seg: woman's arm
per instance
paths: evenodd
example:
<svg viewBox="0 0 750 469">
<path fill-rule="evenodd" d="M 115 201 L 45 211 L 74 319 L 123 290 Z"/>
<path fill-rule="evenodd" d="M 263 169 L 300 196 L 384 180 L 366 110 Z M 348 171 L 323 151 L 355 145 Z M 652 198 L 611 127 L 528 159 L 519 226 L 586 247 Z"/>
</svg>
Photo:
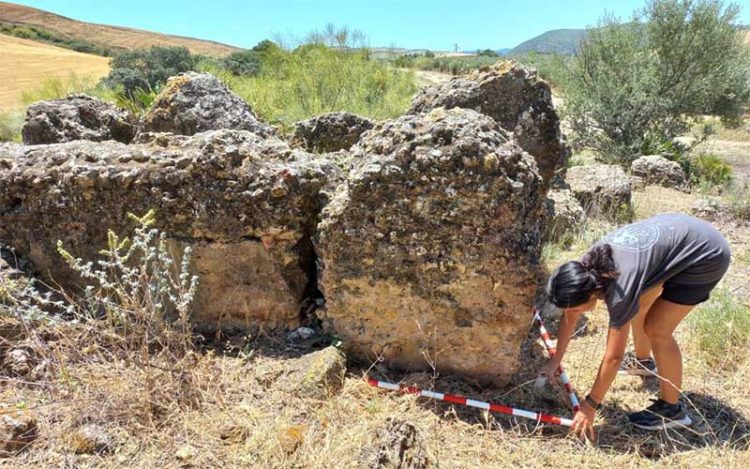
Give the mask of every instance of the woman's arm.
<svg viewBox="0 0 750 469">
<path fill-rule="evenodd" d="M 597 403 L 601 403 L 615 378 L 623 358 L 628 339 L 629 329 L 626 324 L 626 327 L 617 328 L 611 327 L 609 329 L 605 353 L 601 363 L 593 386 L 591 390 L 590 395 Z"/>
<path fill-rule="evenodd" d="M 559 327 L 557 337 L 556 351 L 552 361 L 553 361 L 555 370 L 560 366 L 575 328 L 583 312 L 564 312 Z"/>
</svg>

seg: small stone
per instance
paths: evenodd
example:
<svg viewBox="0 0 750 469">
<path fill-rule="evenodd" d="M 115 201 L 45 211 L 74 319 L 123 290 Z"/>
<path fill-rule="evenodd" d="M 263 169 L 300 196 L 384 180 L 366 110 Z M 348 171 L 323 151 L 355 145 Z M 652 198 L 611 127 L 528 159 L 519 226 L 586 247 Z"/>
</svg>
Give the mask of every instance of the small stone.
<svg viewBox="0 0 750 469">
<path fill-rule="evenodd" d="M 294 424 L 292 425 L 285 425 L 279 428 L 277 432 L 277 437 L 280 445 L 283 451 L 288 454 L 292 454 L 304 440 L 307 429 L 306 425 Z"/>
<path fill-rule="evenodd" d="M 196 455 L 197 454 L 195 450 L 192 446 L 186 445 L 181 447 L 175 452 L 175 456 L 177 460 L 184 464 L 190 464 Z"/>
<path fill-rule="evenodd" d="M 0 409 L 0 457 L 6 457 L 14 454 L 22 450 L 34 441 L 38 435 L 37 420 L 34 414 L 28 411 Z"/>
<path fill-rule="evenodd" d="M 240 444 L 247 440 L 250 434 L 250 430 L 246 427 L 241 425 L 232 425 L 221 430 L 220 437 L 223 443 L 227 445 L 234 444 Z"/>
<path fill-rule="evenodd" d="M 346 359 L 343 353 L 332 345 L 324 349 L 311 353 L 299 358 L 287 361 L 283 376 L 277 384 L 278 388 L 301 397 L 316 399 L 325 399 L 339 391 L 343 386 L 346 369 Z"/>
<path fill-rule="evenodd" d="M 32 361 L 31 356 L 27 350 L 22 348 L 15 348 L 10 350 L 6 353 L 5 364 L 6 369 L 14 376 L 26 376 L 32 371 Z"/>
<path fill-rule="evenodd" d="M 86 424 L 72 433 L 70 437 L 70 447 L 71 451 L 77 454 L 103 454 L 112 451 L 112 443 L 111 438 L 102 426 L 94 424 Z"/>
<path fill-rule="evenodd" d="M 301 327 L 292 331 L 287 334 L 287 341 L 292 343 L 296 342 L 300 342 L 308 339 L 315 335 L 315 330 L 311 328 L 307 327 Z"/>
<path fill-rule="evenodd" d="M 435 462 L 434 458 L 431 454 L 427 445 L 427 441 L 422 432 L 412 423 L 399 419 L 389 419 L 386 423 L 376 431 L 375 436 L 370 444 L 363 447 L 361 454 L 361 467 L 384 469 L 398 469 L 402 468 L 419 469 L 425 469 L 432 466 Z"/>
</svg>

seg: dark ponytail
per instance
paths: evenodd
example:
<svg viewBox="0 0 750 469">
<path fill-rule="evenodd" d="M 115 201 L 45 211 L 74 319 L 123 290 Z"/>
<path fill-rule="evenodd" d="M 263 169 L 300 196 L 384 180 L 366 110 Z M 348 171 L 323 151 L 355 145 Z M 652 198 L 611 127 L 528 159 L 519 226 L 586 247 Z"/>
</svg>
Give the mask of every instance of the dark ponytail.
<svg viewBox="0 0 750 469">
<path fill-rule="evenodd" d="M 549 301 L 557 307 L 566 308 L 578 306 L 587 302 L 592 292 L 606 287 L 608 283 L 619 276 L 612 255 L 612 247 L 608 244 L 601 244 L 593 247 L 582 257 L 581 261 L 570 261 L 558 267 L 549 279 L 547 290 Z"/>
</svg>

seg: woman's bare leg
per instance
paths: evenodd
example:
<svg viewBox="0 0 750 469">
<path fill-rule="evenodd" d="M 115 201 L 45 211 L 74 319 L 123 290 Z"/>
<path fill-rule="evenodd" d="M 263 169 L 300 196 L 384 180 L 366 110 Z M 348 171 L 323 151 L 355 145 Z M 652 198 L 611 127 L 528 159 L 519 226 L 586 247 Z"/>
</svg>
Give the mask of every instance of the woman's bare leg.
<svg viewBox="0 0 750 469">
<path fill-rule="evenodd" d="M 663 289 L 661 284 L 648 290 L 642 294 L 639 300 L 639 309 L 637 314 L 631 322 L 631 328 L 636 358 L 642 359 L 651 358 L 652 348 L 649 338 L 644 329 L 644 323 L 647 315 L 655 301 L 661 294 Z"/>
<path fill-rule="evenodd" d="M 660 398 L 671 404 L 676 404 L 679 400 L 682 384 L 682 361 L 680 349 L 672 334 L 677 326 L 694 307 L 693 305 L 681 305 L 659 298 L 653 304 L 646 315 L 644 326 L 644 330 L 650 341 L 660 380 Z"/>
</svg>

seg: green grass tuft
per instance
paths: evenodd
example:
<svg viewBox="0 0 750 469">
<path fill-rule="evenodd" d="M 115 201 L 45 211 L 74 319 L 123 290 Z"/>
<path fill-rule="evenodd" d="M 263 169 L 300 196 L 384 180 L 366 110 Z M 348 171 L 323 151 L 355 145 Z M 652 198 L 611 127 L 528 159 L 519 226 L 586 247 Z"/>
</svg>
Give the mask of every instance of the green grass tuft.
<svg viewBox="0 0 750 469">
<path fill-rule="evenodd" d="M 706 362 L 715 366 L 720 366 L 725 363 L 731 366 L 737 365 L 737 357 L 746 356 L 746 350 L 750 345 L 750 307 L 736 298 L 726 288 L 720 288 L 713 292 L 710 300 L 702 305 L 695 311 L 688 315 L 687 322 L 699 349 L 704 355 Z"/>
</svg>

